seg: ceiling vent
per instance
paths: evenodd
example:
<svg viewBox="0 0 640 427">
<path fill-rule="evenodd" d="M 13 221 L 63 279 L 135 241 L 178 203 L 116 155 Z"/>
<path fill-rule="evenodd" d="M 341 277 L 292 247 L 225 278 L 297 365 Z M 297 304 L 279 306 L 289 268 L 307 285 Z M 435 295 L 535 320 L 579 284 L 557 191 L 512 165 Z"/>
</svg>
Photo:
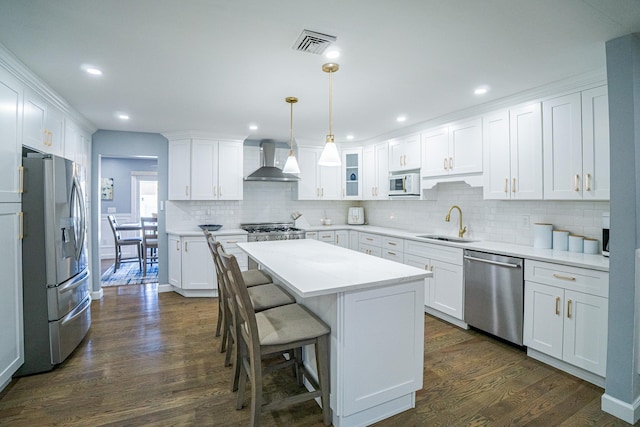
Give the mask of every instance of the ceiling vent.
<svg viewBox="0 0 640 427">
<path fill-rule="evenodd" d="M 305 52 L 316 54 L 322 54 L 329 45 L 336 40 L 335 36 L 319 33 L 307 30 L 303 30 L 303 31 L 295 43 L 292 48 L 295 50 Z"/>
</svg>

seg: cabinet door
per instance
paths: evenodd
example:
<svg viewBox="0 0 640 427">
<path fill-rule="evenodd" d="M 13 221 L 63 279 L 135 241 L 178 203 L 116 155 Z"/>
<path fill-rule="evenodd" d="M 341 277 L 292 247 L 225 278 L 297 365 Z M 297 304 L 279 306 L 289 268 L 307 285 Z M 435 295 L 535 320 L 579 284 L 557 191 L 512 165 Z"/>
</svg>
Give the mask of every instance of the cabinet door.
<svg viewBox="0 0 640 427">
<path fill-rule="evenodd" d="M 449 172 L 449 127 L 441 127 L 429 131 L 422 134 L 422 162 L 421 177 L 429 177 L 447 175 Z"/>
<path fill-rule="evenodd" d="M 191 170 L 191 143 L 189 139 L 169 141 L 169 157 L 168 184 L 169 182 L 168 196 L 170 200 L 190 200 L 191 194 L 191 175 L 189 171 Z"/>
<path fill-rule="evenodd" d="M 23 144 L 33 148 L 44 152 L 48 152 L 48 134 L 45 134 L 45 124 L 46 102 L 30 90 L 25 90 L 24 97 L 23 124 Z"/>
<path fill-rule="evenodd" d="M 510 184 L 511 180 L 510 155 L 509 122 L 509 111 L 501 111 L 483 117 L 484 170 L 484 178 L 483 195 L 484 199 L 489 199 L 506 200 L 510 199 Z"/>
<path fill-rule="evenodd" d="M 582 140 L 581 117 L 581 100 L 580 93 L 573 94 L 552 99 L 543 103 L 543 116 L 544 190 L 544 199 L 582 199 Z"/>
<path fill-rule="evenodd" d="M 421 148 L 420 135 L 416 134 L 405 137 L 392 140 L 388 144 L 388 169 L 391 171 L 402 171 L 415 169 L 419 169 L 421 166 Z"/>
<path fill-rule="evenodd" d="M 413 254 L 408 254 L 404 253 L 404 264 L 429 271 L 433 271 L 430 259 L 426 257 Z M 433 278 L 425 278 L 425 300 L 424 304 L 427 306 L 432 307 L 431 298 L 432 291 L 431 290 L 432 286 Z"/>
<path fill-rule="evenodd" d="M 318 233 L 318 240 L 321 241 L 331 244 L 335 244 L 335 235 L 334 231 L 322 231 Z"/>
<path fill-rule="evenodd" d="M 324 200 L 341 200 L 341 168 L 333 166 L 318 166 L 320 177 L 320 198 Z"/>
<path fill-rule="evenodd" d="M 582 129 L 583 165 L 582 169 L 583 177 L 582 184 L 583 188 L 582 195 L 584 200 L 610 200 L 610 154 L 609 131 L 608 97 L 607 86 L 603 86 L 582 92 Z"/>
<path fill-rule="evenodd" d="M 191 170 L 191 189 L 190 200 L 214 200 L 218 198 L 218 184 L 217 180 L 218 166 L 218 145 L 217 141 L 192 139 L 191 144 L 191 151 L 190 168 L 183 171 L 184 174 Z"/>
<path fill-rule="evenodd" d="M 541 110 L 540 103 L 535 103 L 510 110 L 510 120 L 511 194 L 511 199 L 543 199 L 543 179 L 542 172 L 543 168 L 542 155 L 542 133 Z"/>
<path fill-rule="evenodd" d="M 21 145 L 21 128 L 23 93 L 21 84 L 0 67 L 0 120 L 0 202 L 20 202 L 20 185 Z"/>
<path fill-rule="evenodd" d="M 563 358 L 563 326 L 564 304 L 564 290 L 559 288 L 528 281 L 525 282 L 524 324 L 523 342 L 526 346 L 559 359 Z"/>
<path fill-rule="evenodd" d="M 375 188 L 378 182 L 376 174 L 377 164 L 376 166 L 375 148 L 372 146 L 368 146 L 363 150 L 362 165 L 362 200 L 375 200 Z"/>
<path fill-rule="evenodd" d="M 181 256 L 182 252 L 181 247 L 181 241 L 179 237 L 174 235 L 168 235 L 168 280 L 169 284 L 177 288 L 181 288 L 182 279 Z"/>
<path fill-rule="evenodd" d="M 343 164 L 342 169 L 342 199 L 347 200 L 361 200 L 363 191 L 363 172 L 362 159 L 363 153 L 361 149 L 355 149 L 351 150 L 347 150 L 342 153 L 342 160 Z"/>
<path fill-rule="evenodd" d="M 45 132 L 48 133 L 47 152 L 54 155 L 63 156 L 64 152 L 64 140 L 65 118 L 64 114 L 59 109 L 47 104 L 45 118 Z"/>
<path fill-rule="evenodd" d="M 449 170 L 449 174 L 458 174 L 477 173 L 482 172 L 483 168 L 482 161 L 483 154 L 482 125 L 481 119 L 477 119 L 453 124 L 449 130 L 449 155 L 450 159 Z"/>
<path fill-rule="evenodd" d="M 435 309 L 458 319 L 463 320 L 463 302 L 464 298 L 463 291 L 463 270 L 462 266 L 450 264 L 435 260 L 431 260 L 431 265 L 433 268 L 433 280 L 431 288 L 430 306 Z"/>
<path fill-rule="evenodd" d="M 218 168 L 217 172 L 218 180 L 218 200 L 243 200 L 243 147 L 241 143 L 233 141 L 220 141 L 218 147 L 218 155 L 217 162 Z"/>
<path fill-rule="evenodd" d="M 573 291 L 565 290 L 565 299 L 564 335 L 563 346 L 563 359 L 567 362 L 602 376 L 606 376 L 608 305 L 608 299 Z"/>
<path fill-rule="evenodd" d="M 216 289 L 216 281 L 213 260 L 206 241 L 203 237 L 182 237 L 183 244 L 182 261 L 182 289 L 205 289 L 207 290 Z"/>
<path fill-rule="evenodd" d="M 389 183 L 388 179 L 389 175 L 388 161 L 389 155 L 388 144 L 385 142 L 374 146 L 375 154 L 375 159 L 376 167 L 375 178 L 377 182 L 375 186 L 375 199 L 382 200 L 386 200 L 390 197 L 388 196 L 389 188 Z"/>
<path fill-rule="evenodd" d="M 2 274 L 0 278 L 0 290 L 2 297 L 0 301 L 0 321 L 2 325 L 0 329 L 0 378 L 0 384 L 6 384 L 10 381 L 11 377 L 24 362 L 23 321 L 22 256 L 20 230 L 21 225 L 19 212 L 21 207 L 20 203 L 1 203 L 0 208 L 0 242 L 2 242 L 3 252 L 0 262 L 0 270 Z"/>
<path fill-rule="evenodd" d="M 320 189 L 318 169 L 318 164 L 317 164 L 321 151 L 315 148 L 299 147 L 298 152 L 298 161 L 301 173 L 300 174 L 300 180 L 297 184 L 298 188 L 298 200 L 315 200 L 319 199 L 320 193 Z"/>
<path fill-rule="evenodd" d="M 335 245 L 340 246 L 345 248 L 349 248 L 349 231 L 347 230 L 339 230 L 335 231 Z"/>
</svg>

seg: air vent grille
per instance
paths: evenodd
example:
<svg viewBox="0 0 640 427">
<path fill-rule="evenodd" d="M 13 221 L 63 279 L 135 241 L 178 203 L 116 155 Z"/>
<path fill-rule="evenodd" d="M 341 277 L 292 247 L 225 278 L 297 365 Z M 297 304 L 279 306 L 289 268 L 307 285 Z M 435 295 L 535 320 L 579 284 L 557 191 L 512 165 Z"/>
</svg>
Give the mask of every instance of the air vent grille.
<svg viewBox="0 0 640 427">
<path fill-rule="evenodd" d="M 307 30 L 304 30 L 292 47 L 294 50 L 316 54 L 322 54 L 329 45 L 336 40 L 335 36 L 320 33 Z"/>
</svg>

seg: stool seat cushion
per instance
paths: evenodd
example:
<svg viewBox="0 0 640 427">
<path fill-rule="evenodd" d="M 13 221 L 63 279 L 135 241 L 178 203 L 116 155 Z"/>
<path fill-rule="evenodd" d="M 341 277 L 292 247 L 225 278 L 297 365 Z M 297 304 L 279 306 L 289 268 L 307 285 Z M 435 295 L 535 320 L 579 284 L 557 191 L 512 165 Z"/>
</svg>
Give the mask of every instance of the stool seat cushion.
<svg viewBox="0 0 640 427">
<path fill-rule="evenodd" d="M 245 283 L 246 287 L 251 287 L 259 285 L 263 285 L 268 283 L 272 283 L 272 278 L 266 273 L 260 270 L 256 269 L 250 269 L 242 272 L 242 276 Z"/>
<path fill-rule="evenodd" d="M 294 297 L 293 297 L 282 288 L 272 283 L 247 288 L 253 307 L 256 312 L 262 311 L 271 308 L 288 304 L 292 304 L 296 302 Z"/>
<path fill-rule="evenodd" d="M 258 328 L 260 345 L 264 346 L 277 345 L 319 337 L 330 333 L 330 328 L 314 314 L 303 306 L 298 304 L 290 304 L 263 311 L 255 314 Z"/>
</svg>

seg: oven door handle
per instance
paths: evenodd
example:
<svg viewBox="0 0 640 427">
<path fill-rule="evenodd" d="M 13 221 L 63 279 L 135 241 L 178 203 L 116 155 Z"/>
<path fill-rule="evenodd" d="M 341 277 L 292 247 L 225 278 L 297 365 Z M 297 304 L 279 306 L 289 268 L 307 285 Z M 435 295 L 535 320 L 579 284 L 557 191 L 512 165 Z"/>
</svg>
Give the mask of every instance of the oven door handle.
<svg viewBox="0 0 640 427">
<path fill-rule="evenodd" d="M 522 267 L 518 264 L 507 263 L 498 261 L 488 260 L 471 256 L 467 255 L 464 255 L 464 259 L 466 259 L 472 261 L 476 261 L 494 265 L 510 268 L 519 268 Z"/>
</svg>

